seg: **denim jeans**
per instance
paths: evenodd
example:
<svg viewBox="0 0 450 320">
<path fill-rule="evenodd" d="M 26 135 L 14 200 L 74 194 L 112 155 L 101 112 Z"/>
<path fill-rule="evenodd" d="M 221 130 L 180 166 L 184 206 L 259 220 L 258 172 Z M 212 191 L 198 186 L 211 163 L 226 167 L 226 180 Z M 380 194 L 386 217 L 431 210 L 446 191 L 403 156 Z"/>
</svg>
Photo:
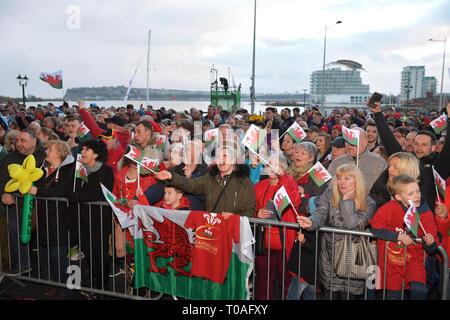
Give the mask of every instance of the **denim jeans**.
<svg viewBox="0 0 450 320">
<path fill-rule="evenodd" d="M 30 267 L 29 256 L 29 244 L 23 244 L 21 240 L 22 220 L 22 208 L 18 208 L 18 207 L 14 205 L 8 207 L 7 215 L 8 217 L 9 244 L 12 263 L 11 264 L 12 270 L 17 269 L 23 270 Z"/>
<path fill-rule="evenodd" d="M 425 284 L 420 282 L 419 282 L 414 281 L 409 283 L 410 287 L 409 292 L 409 300 L 425 300 L 427 295 L 427 289 Z M 402 296 L 402 291 L 400 290 L 386 290 L 386 300 L 400 300 Z"/>
<path fill-rule="evenodd" d="M 290 282 L 289 290 L 287 296 L 287 300 L 314 300 L 314 292 L 313 287 L 305 282 L 302 282 L 298 280 L 298 278 L 293 276 L 291 279 L 291 284 Z M 300 297 L 299 294 L 299 285 L 304 287 L 305 288 L 300 288 Z"/>
</svg>

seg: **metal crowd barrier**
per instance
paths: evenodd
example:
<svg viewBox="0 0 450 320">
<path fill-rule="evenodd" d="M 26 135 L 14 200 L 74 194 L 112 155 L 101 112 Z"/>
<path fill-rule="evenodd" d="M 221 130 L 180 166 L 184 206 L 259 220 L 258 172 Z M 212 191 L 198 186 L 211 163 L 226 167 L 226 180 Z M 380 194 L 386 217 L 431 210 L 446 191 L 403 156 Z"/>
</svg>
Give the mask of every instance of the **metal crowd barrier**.
<svg viewBox="0 0 450 320">
<path fill-rule="evenodd" d="M 36 198 L 35 205 L 35 240 L 26 245 L 22 244 L 20 238 L 20 228 L 22 221 L 22 209 L 19 205 L 8 207 L 6 219 L 7 229 L 8 249 L 6 253 L 0 248 L 0 258 L 7 253 L 9 262 L 8 269 L 12 269 L 12 257 L 17 260 L 21 272 L 25 269 L 31 268 L 30 272 L 16 276 L 10 277 L 14 282 L 23 285 L 20 281 L 26 281 L 66 289 L 73 289 L 80 293 L 104 295 L 122 299 L 145 299 L 156 300 L 162 297 L 162 293 L 152 292 L 150 288 L 143 290 L 137 290 L 133 288 L 133 266 L 127 259 L 127 253 L 125 248 L 125 268 L 123 276 L 113 277 L 108 276 L 109 271 L 116 267 L 115 236 L 114 216 L 107 202 L 93 202 L 81 204 L 86 210 L 82 212 L 78 203 L 73 223 L 77 226 L 67 234 L 67 243 L 60 243 L 59 220 L 62 214 L 67 213 L 67 200 L 63 198 Z M 50 261 L 54 253 L 50 252 L 49 233 L 46 234 L 46 241 L 39 240 L 39 225 L 38 220 L 44 217 L 47 229 L 49 224 L 48 213 L 49 203 L 54 203 L 56 207 L 56 230 L 50 230 L 56 233 L 58 250 L 63 247 L 65 251 L 57 250 L 57 277 L 52 278 L 51 273 L 55 263 Z M 327 227 L 323 227 L 315 232 L 316 241 L 315 256 L 315 272 L 313 288 L 318 288 L 319 282 L 318 270 L 319 266 L 318 259 L 319 253 L 318 240 L 322 233 L 332 233 L 334 239 L 334 234 L 345 234 L 354 236 L 375 237 L 369 232 L 345 230 Z M 298 224 L 265 219 L 249 218 L 255 236 L 257 226 L 265 226 L 269 228 L 280 228 L 285 235 L 287 228 L 299 230 Z M 442 266 L 440 284 L 441 299 L 447 299 L 448 273 L 449 259 L 444 249 L 438 245 L 438 253 L 442 259 Z M 100 226 L 100 258 L 93 259 L 93 245 L 92 238 L 93 232 L 97 232 Z M 76 261 L 71 261 L 70 249 L 76 246 L 89 256 L 81 258 Z M 100 284 L 93 281 L 93 267 L 101 270 L 102 278 Z M 285 279 L 286 262 L 286 249 L 283 244 L 282 279 Z M 256 275 L 254 265 L 251 281 L 253 285 L 253 293 L 251 299 L 255 299 Z M 100 224 L 93 231 L 91 221 L 98 213 L 100 217 Z M 82 233 L 82 227 L 84 232 L 89 229 L 89 243 L 80 243 L 85 237 Z M 5 278 L 7 270 L 3 270 L 4 266 L 0 262 L 0 282 Z M 268 267 L 267 278 L 271 272 L 270 268 L 271 250 L 267 254 Z M 67 287 L 76 277 L 80 277 L 78 286 Z M 284 295 L 285 284 L 282 280 L 281 287 L 281 299 L 287 299 Z M 110 260 L 111 264 L 104 262 L 110 248 L 112 254 Z M 267 288 L 256 288 L 258 290 L 266 290 L 267 299 L 271 289 L 268 283 Z M 368 299 L 367 286 L 362 299 Z M 89 222 L 88 226 L 80 224 L 87 218 Z M 68 270 L 62 270 L 61 264 L 69 266 Z M 67 274 L 68 280 L 61 279 L 61 275 Z M 20 195 L 15 197 L 16 203 L 20 203 Z M 110 247 L 108 236 L 108 230 L 111 230 Z M 46 213 L 37 209 L 42 208 L 43 201 Z M 127 248 L 126 236 L 122 247 Z M 266 234 L 270 245 L 271 241 L 269 232 Z M 299 263 L 301 259 L 301 245 L 299 251 Z M 347 299 L 351 295 L 347 286 Z M 314 290 L 314 299 L 317 298 L 317 290 Z M 24 266 L 21 263 L 24 258 L 27 262 Z M 332 299 L 333 292 L 331 289 L 329 299 Z M 383 288 L 383 300 L 386 294 Z M 99 244 L 94 243 L 97 249 Z M 95 263 L 100 260 L 100 265 Z M 104 227 L 108 229 L 105 233 Z"/>
</svg>

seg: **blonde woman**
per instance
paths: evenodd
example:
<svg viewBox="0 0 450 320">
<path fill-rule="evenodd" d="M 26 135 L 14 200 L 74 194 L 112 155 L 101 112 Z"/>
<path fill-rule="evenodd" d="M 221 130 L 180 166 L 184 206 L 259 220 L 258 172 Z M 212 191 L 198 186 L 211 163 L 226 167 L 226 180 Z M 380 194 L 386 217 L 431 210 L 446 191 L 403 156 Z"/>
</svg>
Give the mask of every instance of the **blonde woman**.
<svg viewBox="0 0 450 320">
<path fill-rule="evenodd" d="M 320 198 L 317 208 L 309 217 L 299 216 L 297 220 L 301 228 L 305 228 L 309 231 L 314 231 L 324 226 L 350 230 L 360 230 L 360 224 L 365 228 L 375 212 L 376 205 L 374 200 L 366 195 L 366 189 L 364 179 L 360 170 L 354 164 L 344 164 L 337 168 L 336 175 L 331 184 Z M 325 297 L 327 300 L 330 296 L 330 292 L 333 292 L 333 299 L 347 299 L 347 288 L 351 299 L 364 294 L 365 284 L 364 280 L 348 279 L 339 278 L 335 273 L 332 265 L 333 253 L 333 248 L 336 243 L 343 239 L 343 235 L 339 234 L 324 233 L 322 239 L 319 260 L 320 267 L 318 271 L 319 280 L 325 291 Z"/>
<path fill-rule="evenodd" d="M 393 199 L 393 196 L 390 191 L 389 185 L 393 178 L 394 177 L 400 174 L 407 174 L 418 180 L 420 179 L 421 173 L 418 158 L 411 153 L 405 152 L 398 152 L 391 155 L 388 159 L 388 168 L 380 174 L 379 178 L 375 182 L 369 194 L 375 201 L 377 206 L 377 209 Z M 419 183 L 421 189 L 423 184 Z"/>
</svg>

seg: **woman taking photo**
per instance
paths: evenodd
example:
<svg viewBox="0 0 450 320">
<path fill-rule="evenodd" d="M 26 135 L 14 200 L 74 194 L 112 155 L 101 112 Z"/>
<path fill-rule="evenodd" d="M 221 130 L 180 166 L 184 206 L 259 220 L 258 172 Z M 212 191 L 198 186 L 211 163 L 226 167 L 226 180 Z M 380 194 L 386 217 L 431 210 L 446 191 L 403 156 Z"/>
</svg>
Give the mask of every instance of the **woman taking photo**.
<svg viewBox="0 0 450 320">
<path fill-rule="evenodd" d="M 374 200 L 366 195 L 364 178 L 360 170 L 354 164 L 344 164 L 337 168 L 336 177 L 320 199 L 318 206 L 311 216 L 307 217 L 299 216 L 297 220 L 301 228 L 305 228 L 309 231 L 313 231 L 317 230 L 323 226 L 332 227 L 349 230 L 361 230 L 360 224 L 364 229 L 375 212 L 376 205 Z M 333 234 L 327 232 L 323 234 L 319 259 L 319 280 L 325 291 L 325 298 L 331 297 L 331 292 L 333 292 L 333 299 L 347 299 L 347 288 L 351 299 L 364 294 L 365 286 L 365 280 L 339 278 L 336 274 L 332 264 L 333 258 L 333 251 L 336 243 L 343 239 L 344 235 L 340 234 Z"/>
<path fill-rule="evenodd" d="M 54 282 L 66 283 L 67 277 L 66 271 L 69 264 L 69 260 L 66 255 L 68 250 L 68 244 L 69 218 L 66 210 L 67 206 L 66 202 L 38 200 L 36 202 L 37 237 L 39 241 L 39 250 L 38 252 L 41 264 L 41 270 L 45 270 L 51 277 Z M 28 193 L 40 197 L 46 197 L 67 198 L 72 191 L 72 184 L 75 170 L 74 165 L 74 160 L 69 146 L 66 142 L 59 140 L 51 140 L 47 142 L 46 157 L 41 168 L 44 172 L 42 178 L 35 183 Z M 63 288 L 58 288 L 46 292 L 45 295 L 50 296 L 58 295 L 61 299 L 67 298 L 68 290 Z M 47 261 L 51 262 L 47 266 Z"/>
</svg>

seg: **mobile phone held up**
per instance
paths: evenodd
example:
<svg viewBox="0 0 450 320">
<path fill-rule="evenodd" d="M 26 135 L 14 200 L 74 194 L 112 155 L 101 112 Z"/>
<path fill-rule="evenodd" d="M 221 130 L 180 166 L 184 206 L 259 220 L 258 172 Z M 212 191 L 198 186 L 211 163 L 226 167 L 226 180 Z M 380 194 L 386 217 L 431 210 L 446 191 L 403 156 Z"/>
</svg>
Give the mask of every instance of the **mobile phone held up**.
<svg viewBox="0 0 450 320">
<path fill-rule="evenodd" d="M 383 96 L 379 93 L 378 92 L 374 92 L 368 103 L 368 107 L 371 108 L 375 108 L 375 102 L 380 102 Z"/>
</svg>

